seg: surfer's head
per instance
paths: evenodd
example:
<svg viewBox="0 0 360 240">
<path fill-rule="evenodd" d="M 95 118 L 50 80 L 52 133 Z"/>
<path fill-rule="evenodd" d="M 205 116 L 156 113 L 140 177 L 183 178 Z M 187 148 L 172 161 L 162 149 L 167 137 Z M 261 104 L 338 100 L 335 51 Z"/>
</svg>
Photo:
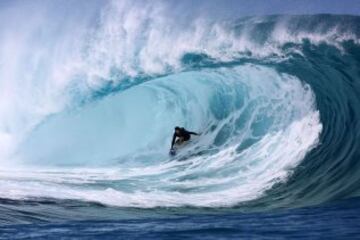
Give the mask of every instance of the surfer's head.
<svg viewBox="0 0 360 240">
<path fill-rule="evenodd" d="M 178 133 L 180 133 L 180 127 L 176 126 L 175 128 L 175 132 Z"/>
</svg>

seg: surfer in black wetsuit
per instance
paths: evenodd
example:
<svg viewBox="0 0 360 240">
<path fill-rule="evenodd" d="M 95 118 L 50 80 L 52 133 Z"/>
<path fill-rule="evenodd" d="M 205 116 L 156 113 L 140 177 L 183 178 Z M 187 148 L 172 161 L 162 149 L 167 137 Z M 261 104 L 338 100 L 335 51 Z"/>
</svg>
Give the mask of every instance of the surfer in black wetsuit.
<svg viewBox="0 0 360 240">
<path fill-rule="evenodd" d="M 180 144 L 181 144 L 186 141 L 190 140 L 192 134 L 193 135 L 200 135 L 197 133 L 188 131 L 184 128 L 181 128 L 177 126 L 176 128 L 175 126 L 175 132 L 174 132 L 172 141 L 171 145 L 171 149 L 173 149 L 175 143 Z M 176 139 L 177 137 L 177 141 Z"/>
</svg>

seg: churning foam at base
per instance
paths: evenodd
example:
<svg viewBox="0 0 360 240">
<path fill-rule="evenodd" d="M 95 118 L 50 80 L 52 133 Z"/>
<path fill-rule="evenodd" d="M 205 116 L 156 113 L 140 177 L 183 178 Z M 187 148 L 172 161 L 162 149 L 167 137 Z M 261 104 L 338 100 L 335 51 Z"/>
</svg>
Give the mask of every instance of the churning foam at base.
<svg viewBox="0 0 360 240">
<path fill-rule="evenodd" d="M 241 202 L 256 199 L 278 182 L 285 181 L 291 172 L 299 163 L 314 145 L 321 130 L 318 113 L 311 113 L 302 119 L 293 123 L 283 131 L 265 136 L 262 140 L 245 151 L 238 153 L 235 146 L 230 146 L 213 155 L 203 158 L 202 156 L 194 157 L 182 162 L 172 162 L 157 166 L 122 170 L 104 169 L 66 169 L 10 171 L 0 171 L 1 192 L 3 197 L 14 199 L 49 198 L 62 199 L 71 199 L 84 201 L 97 202 L 112 206 L 148 208 L 155 207 L 174 207 L 185 206 L 208 207 L 231 207 Z M 221 176 L 217 174 L 206 175 L 207 171 L 212 172 L 221 171 L 225 174 Z M 127 185 L 133 185 L 134 189 L 127 189 Z M 225 175 L 227 171 L 233 174 Z"/>
</svg>

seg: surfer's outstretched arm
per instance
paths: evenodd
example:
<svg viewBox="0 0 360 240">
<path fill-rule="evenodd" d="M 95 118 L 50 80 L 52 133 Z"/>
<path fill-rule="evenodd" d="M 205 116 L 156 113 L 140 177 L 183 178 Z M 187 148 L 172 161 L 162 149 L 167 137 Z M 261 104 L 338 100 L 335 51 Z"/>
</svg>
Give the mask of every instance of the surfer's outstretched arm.
<svg viewBox="0 0 360 240">
<path fill-rule="evenodd" d="M 192 132 L 188 132 L 189 134 L 194 135 L 200 135 L 198 133 Z"/>
</svg>

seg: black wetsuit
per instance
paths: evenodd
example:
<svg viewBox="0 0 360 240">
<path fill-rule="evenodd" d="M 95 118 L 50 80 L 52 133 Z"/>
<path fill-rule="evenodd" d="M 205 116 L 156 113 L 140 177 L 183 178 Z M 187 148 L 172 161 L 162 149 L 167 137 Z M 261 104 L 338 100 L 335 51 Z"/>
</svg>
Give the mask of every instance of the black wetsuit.
<svg viewBox="0 0 360 240">
<path fill-rule="evenodd" d="M 188 131 L 186 129 L 182 128 L 179 129 L 180 133 L 178 135 L 175 130 L 175 132 L 174 132 L 172 141 L 171 145 L 171 149 L 175 143 L 176 137 L 178 137 L 182 139 L 184 141 L 188 141 L 191 137 L 191 135 L 198 135 L 197 133 Z"/>
</svg>

